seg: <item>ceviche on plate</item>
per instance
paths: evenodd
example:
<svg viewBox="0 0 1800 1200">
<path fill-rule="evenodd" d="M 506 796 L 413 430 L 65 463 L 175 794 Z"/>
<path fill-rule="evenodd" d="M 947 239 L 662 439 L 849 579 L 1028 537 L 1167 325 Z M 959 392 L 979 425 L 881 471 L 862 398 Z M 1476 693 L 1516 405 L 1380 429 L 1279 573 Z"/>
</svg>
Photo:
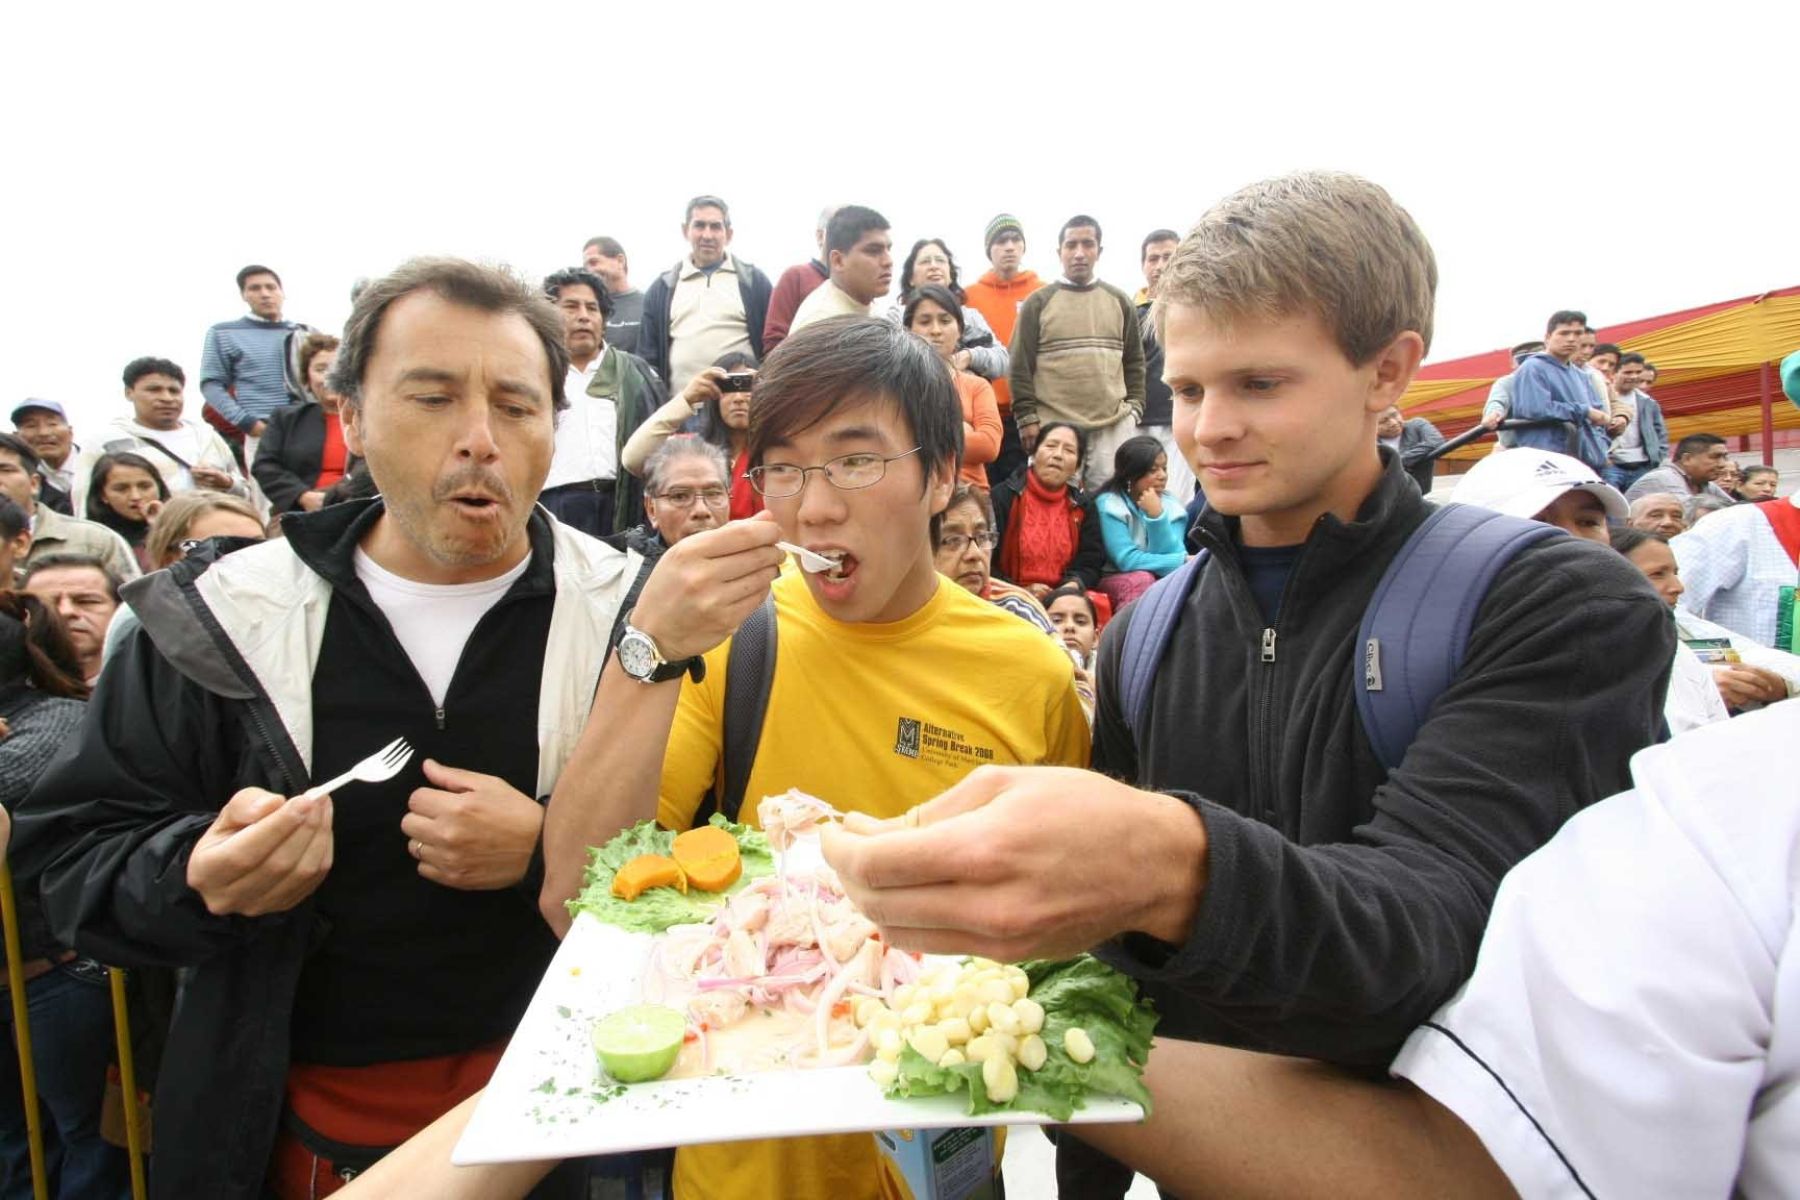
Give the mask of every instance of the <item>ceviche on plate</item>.
<svg viewBox="0 0 1800 1200">
<path fill-rule="evenodd" d="M 592 852 L 582 891 L 569 906 L 578 916 L 456 1152 L 458 1162 L 504 1161 L 545 1154 L 593 1154 L 698 1141 L 961 1125 L 1142 1119 L 1150 1101 L 1141 1079 L 1156 1017 L 1130 980 L 1091 957 L 1016 964 L 908 953 L 892 946 L 850 900 L 819 852 L 815 826 L 838 815 L 827 803 L 790 792 L 758 805 L 759 830 L 715 815 L 707 825 L 677 834 L 643 821 Z"/>
</svg>

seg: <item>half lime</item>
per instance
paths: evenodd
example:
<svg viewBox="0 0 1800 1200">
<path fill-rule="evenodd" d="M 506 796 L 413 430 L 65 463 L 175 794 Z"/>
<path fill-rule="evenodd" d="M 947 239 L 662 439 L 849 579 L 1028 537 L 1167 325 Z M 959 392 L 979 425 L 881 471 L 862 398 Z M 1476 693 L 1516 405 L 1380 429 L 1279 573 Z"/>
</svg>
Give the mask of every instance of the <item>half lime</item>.
<svg viewBox="0 0 1800 1200">
<path fill-rule="evenodd" d="M 619 1010 L 596 1022 L 592 1032 L 592 1040 L 606 1073 L 619 1083 L 638 1083 L 662 1078 L 673 1066 L 681 1050 L 686 1030 L 686 1020 L 682 1013 L 664 1006 L 645 1004 Z"/>
</svg>

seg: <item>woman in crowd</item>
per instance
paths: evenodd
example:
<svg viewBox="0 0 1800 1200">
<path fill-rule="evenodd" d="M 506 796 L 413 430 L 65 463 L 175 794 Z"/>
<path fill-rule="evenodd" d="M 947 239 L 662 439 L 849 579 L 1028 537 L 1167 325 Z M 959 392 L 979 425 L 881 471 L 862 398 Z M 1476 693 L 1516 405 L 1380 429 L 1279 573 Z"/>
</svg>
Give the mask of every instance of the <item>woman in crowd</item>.
<svg viewBox="0 0 1800 1200">
<path fill-rule="evenodd" d="M 996 538 L 993 572 L 996 577 L 1020 585 L 1040 600 L 1060 584 L 1073 581 L 1088 589 L 1097 588 L 1106 555 L 1093 503 L 1070 481 L 1078 477 L 1086 449 L 1085 433 L 1067 422 L 1052 421 L 1040 427 L 1037 443 L 1027 466 L 994 488 L 991 497 Z"/>
<path fill-rule="evenodd" d="M 723 450 L 731 467 L 730 520 L 743 519 L 763 510 L 762 499 L 748 483 L 748 430 L 757 372 L 756 358 L 744 352 L 731 352 L 717 359 L 711 367 L 695 376 L 681 393 L 652 413 L 629 438 L 622 451 L 622 467 L 641 479 L 650 456 L 666 440 L 692 422 L 695 433 Z"/>
<path fill-rule="evenodd" d="M 1054 623 L 1041 603 L 1027 590 L 991 576 L 992 553 L 995 543 L 991 505 L 985 490 L 959 482 L 943 512 L 934 520 L 932 529 L 936 570 L 976 596 L 989 601 L 1038 628 L 1052 638 L 1060 641 Z M 1092 722 L 1095 701 L 1094 678 L 1084 659 L 1073 662 L 1075 683 L 1086 716 Z"/>
<path fill-rule="evenodd" d="M 1742 502 L 1754 502 L 1776 498 L 1781 474 L 1775 466 L 1757 464 L 1743 468 L 1741 481 L 1733 492 L 1734 498 Z"/>
<path fill-rule="evenodd" d="M 245 499 L 222 493 L 198 490 L 172 497 L 153 520 L 145 544 L 146 571 L 165 568 L 185 558 L 194 545 L 215 537 L 237 539 L 223 548 L 225 552 L 242 547 L 243 543 L 265 539 L 265 528 L 254 506 Z M 108 626 L 103 647 L 103 661 L 109 660 L 115 651 L 141 624 L 128 603 L 121 603 Z"/>
<path fill-rule="evenodd" d="M 965 482 L 957 485 L 944 511 L 935 519 L 932 527 L 936 570 L 975 595 L 992 602 L 1055 637 L 1055 631 L 1041 603 L 1027 590 L 991 576 L 991 555 L 995 544 L 991 507 L 985 493 Z"/>
<path fill-rule="evenodd" d="M 963 334 L 966 310 L 945 287 L 929 283 L 910 292 L 903 310 L 903 327 L 930 344 L 950 368 L 962 407 L 964 446 L 959 478 L 966 485 L 986 491 L 988 484 L 984 467 L 998 456 L 1004 432 L 994 392 L 988 381 L 958 366 L 958 343 Z"/>
<path fill-rule="evenodd" d="M 190 544 L 216 537 L 227 537 L 260 541 L 266 536 L 264 526 L 253 505 L 239 497 L 211 491 L 193 491 L 171 498 L 151 523 L 145 546 L 150 569 L 160 569 L 184 558 Z"/>
<path fill-rule="evenodd" d="M 1680 579 L 1677 561 L 1665 538 L 1633 527 L 1613 531 L 1610 544 L 1643 573 L 1673 613 L 1682 650 L 1701 657 L 1708 666 L 1720 700 L 1728 711 L 1747 711 L 1800 694 L 1800 657 L 1769 647 L 1691 613 L 1677 604 L 1685 589 Z M 1710 697 L 1701 694 L 1687 709 L 1716 718 L 1719 710 Z M 1690 670 L 1683 672 L 1680 662 L 1670 687 L 1671 703 L 1684 676 L 1698 676 Z"/>
<path fill-rule="evenodd" d="M 1095 654 L 1100 634 L 1099 615 L 1093 600 L 1086 590 L 1075 584 L 1063 584 L 1044 597 L 1045 609 L 1059 638 L 1078 660 L 1077 666 L 1090 673 L 1095 665 Z"/>
<path fill-rule="evenodd" d="M 129 452 L 104 454 L 95 461 L 86 494 L 86 517 L 120 534 L 131 548 L 144 570 L 155 569 L 144 550 L 150 524 L 170 495 L 167 486 L 153 464 L 141 455 Z"/>
<path fill-rule="evenodd" d="M 1168 475 L 1166 451 L 1154 436 L 1138 435 L 1123 442 L 1116 452 L 1114 473 L 1096 497 L 1095 506 L 1107 555 L 1107 568 L 1100 580 L 1100 589 L 1111 599 L 1114 613 L 1137 598 L 1157 580 L 1179 568 L 1188 558 L 1185 545 L 1187 512 L 1173 493 L 1166 490 Z"/>
<path fill-rule="evenodd" d="M 1740 489 L 1744 481 L 1744 471 L 1734 460 L 1728 460 L 1724 467 L 1713 481 L 1716 486 L 1734 501 L 1741 500 Z"/>
<path fill-rule="evenodd" d="M 105 968 L 53 942 L 32 881 L 26 880 L 16 889 L 21 937 L 21 963 L 44 1133 L 51 1196 L 118 1199 L 130 1194 L 126 1154 L 101 1137 L 101 1117 L 112 1038 L 111 998 Z M 87 692 L 78 658 L 56 613 L 28 594 L 0 590 L 0 774 L 0 799 L 9 815 L 82 720 Z M 16 1042 L 9 1029 L 0 1052 L 0 1188 L 7 1196 L 31 1194 L 29 1159 Z M 12 1020 L 11 1005 L 0 1005 L 9 1028 Z"/>
<path fill-rule="evenodd" d="M 906 327 L 905 306 L 914 290 L 927 284 L 946 288 L 954 298 L 963 318 L 958 344 L 950 356 L 955 367 L 990 381 L 1006 377 L 1010 364 L 1009 348 L 997 341 L 990 326 L 979 310 L 964 304 L 965 296 L 957 280 L 957 266 L 946 244 L 938 239 L 922 239 L 915 243 L 903 265 L 896 299 L 883 314 L 890 322 Z"/>
<path fill-rule="evenodd" d="M 317 332 L 305 336 L 298 355 L 310 400 L 278 409 L 270 415 L 258 448 L 252 472 L 274 512 L 315 511 L 325 504 L 327 491 L 351 470 L 356 460 L 346 447 L 340 413 L 342 398 L 325 385 L 335 360 L 340 339 Z"/>
</svg>

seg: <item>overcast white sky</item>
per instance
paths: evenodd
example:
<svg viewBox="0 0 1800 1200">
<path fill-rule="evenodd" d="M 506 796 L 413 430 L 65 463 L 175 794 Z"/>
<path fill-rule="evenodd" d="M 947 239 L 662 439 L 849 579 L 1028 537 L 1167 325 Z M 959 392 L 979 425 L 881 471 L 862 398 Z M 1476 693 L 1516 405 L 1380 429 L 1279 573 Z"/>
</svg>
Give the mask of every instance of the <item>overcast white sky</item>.
<svg viewBox="0 0 1800 1200">
<path fill-rule="evenodd" d="M 28 394 L 60 399 L 82 428 L 118 411 L 121 366 L 140 353 L 170 356 L 188 368 L 192 412 L 205 327 L 243 311 L 231 278 L 243 263 L 263 261 L 283 273 L 290 317 L 336 331 L 347 313 L 349 284 L 417 253 L 450 253 L 509 263 L 535 276 L 575 260 L 585 237 L 606 232 L 625 242 L 639 287 L 678 258 L 683 201 L 695 192 L 719 192 L 733 205 L 736 250 L 772 275 L 809 255 L 814 213 L 831 201 L 872 204 L 890 218 L 900 251 L 922 234 L 947 236 L 968 277 L 984 268 L 980 231 L 996 211 L 1016 212 L 1028 228 L 1028 265 L 1051 276 L 1056 226 L 1077 210 L 1097 215 L 1107 232 L 1102 277 L 1135 289 L 1140 236 L 1156 226 L 1186 227 L 1216 198 L 1254 179 L 1301 167 L 1349 168 L 1383 183 L 1417 217 L 1437 251 L 1441 275 L 1434 360 L 1487 349 L 1536 334 L 1549 310 L 1575 305 L 1602 324 L 1800 283 L 1799 4 L 1690 3 L 1667 17 L 1650 4 L 1280 4 L 764 3 L 254 4 L 12 5 L 0 54 L 6 176 L 0 308 L 0 414 Z"/>
</svg>

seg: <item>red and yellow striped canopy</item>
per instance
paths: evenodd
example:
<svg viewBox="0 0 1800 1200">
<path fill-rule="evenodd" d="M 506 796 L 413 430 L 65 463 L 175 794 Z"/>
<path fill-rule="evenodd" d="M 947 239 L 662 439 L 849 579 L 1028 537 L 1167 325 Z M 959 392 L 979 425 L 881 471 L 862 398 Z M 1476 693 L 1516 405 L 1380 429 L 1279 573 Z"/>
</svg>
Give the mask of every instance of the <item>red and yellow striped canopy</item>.
<svg viewBox="0 0 1800 1200">
<path fill-rule="evenodd" d="M 1599 339 L 1642 354 L 1659 369 L 1653 393 L 1664 411 L 1672 440 L 1701 431 L 1727 436 L 1758 433 L 1763 428 L 1761 367 L 1768 364 L 1775 396 L 1774 429 L 1800 430 L 1800 410 L 1782 401 L 1774 368 L 1784 356 L 1800 348 L 1800 286 L 1598 329 Z M 1423 366 L 1401 402 L 1407 416 L 1427 416 L 1449 437 L 1475 424 L 1493 381 L 1513 368 L 1508 350 L 1499 350 Z M 1478 442 L 1451 453 L 1447 459 L 1478 459 L 1491 451 L 1491 443 Z"/>
</svg>

